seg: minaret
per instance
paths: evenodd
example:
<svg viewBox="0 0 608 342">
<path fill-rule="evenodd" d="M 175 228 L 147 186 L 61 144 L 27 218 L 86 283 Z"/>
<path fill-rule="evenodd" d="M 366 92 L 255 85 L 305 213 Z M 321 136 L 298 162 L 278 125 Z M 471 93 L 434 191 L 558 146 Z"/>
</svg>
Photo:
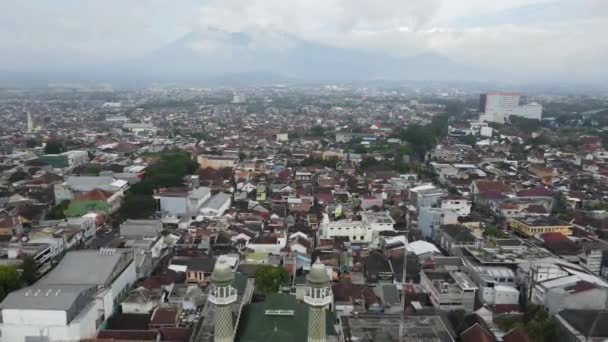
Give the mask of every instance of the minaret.
<svg viewBox="0 0 608 342">
<path fill-rule="evenodd" d="M 231 305 L 237 301 L 237 291 L 231 285 L 234 275 L 227 263 L 221 261 L 216 264 L 211 277 L 211 285 L 208 298 L 209 302 L 215 305 L 215 319 L 214 342 L 234 342 L 234 331 Z"/>
<path fill-rule="evenodd" d="M 330 280 L 325 267 L 318 259 L 311 267 L 307 280 L 309 286 L 304 296 L 304 302 L 309 305 L 308 334 L 307 342 L 326 342 L 326 307 L 332 303 L 333 297 L 330 285 Z"/>
<path fill-rule="evenodd" d="M 27 133 L 33 133 L 34 131 L 34 125 L 32 116 L 30 112 L 27 112 Z"/>
</svg>

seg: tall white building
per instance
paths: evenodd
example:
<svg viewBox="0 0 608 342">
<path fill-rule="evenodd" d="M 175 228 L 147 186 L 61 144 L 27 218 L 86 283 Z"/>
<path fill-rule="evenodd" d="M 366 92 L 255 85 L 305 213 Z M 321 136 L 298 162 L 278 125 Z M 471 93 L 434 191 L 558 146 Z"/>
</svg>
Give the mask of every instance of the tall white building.
<svg viewBox="0 0 608 342">
<path fill-rule="evenodd" d="M 34 131 L 34 124 L 32 116 L 30 112 L 28 112 L 27 115 L 27 133 L 33 133 Z"/>
<path fill-rule="evenodd" d="M 517 93 L 489 93 L 480 95 L 480 105 L 479 109 L 480 113 L 480 121 L 487 122 L 506 123 L 511 116 L 517 116 L 531 119 L 540 120 L 542 117 L 542 105 L 534 102 L 524 104 L 524 99 L 522 95 Z"/>
</svg>

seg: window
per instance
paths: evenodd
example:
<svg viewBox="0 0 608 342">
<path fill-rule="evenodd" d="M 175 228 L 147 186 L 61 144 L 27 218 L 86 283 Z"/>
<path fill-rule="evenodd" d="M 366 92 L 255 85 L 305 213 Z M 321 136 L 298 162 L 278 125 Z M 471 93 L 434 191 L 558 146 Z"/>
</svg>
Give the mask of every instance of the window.
<svg viewBox="0 0 608 342">
<path fill-rule="evenodd" d="M 359 238 L 362 240 L 364 240 L 364 236 L 363 235 Z"/>
</svg>

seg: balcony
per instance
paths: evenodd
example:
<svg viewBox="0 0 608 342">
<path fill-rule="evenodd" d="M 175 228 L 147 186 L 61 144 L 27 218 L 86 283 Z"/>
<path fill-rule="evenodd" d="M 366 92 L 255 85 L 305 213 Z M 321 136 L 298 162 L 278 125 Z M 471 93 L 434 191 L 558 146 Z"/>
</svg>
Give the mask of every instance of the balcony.
<svg viewBox="0 0 608 342">
<path fill-rule="evenodd" d="M 313 306 L 317 306 L 321 307 L 326 306 L 332 303 L 333 297 L 331 290 L 328 288 L 322 288 L 318 289 L 314 288 L 310 288 L 306 290 L 303 298 L 305 303 Z"/>
<path fill-rule="evenodd" d="M 236 289 L 230 286 L 224 287 L 219 287 L 211 286 L 209 293 L 208 300 L 212 303 L 216 305 L 228 305 L 236 302 L 238 297 Z"/>
</svg>

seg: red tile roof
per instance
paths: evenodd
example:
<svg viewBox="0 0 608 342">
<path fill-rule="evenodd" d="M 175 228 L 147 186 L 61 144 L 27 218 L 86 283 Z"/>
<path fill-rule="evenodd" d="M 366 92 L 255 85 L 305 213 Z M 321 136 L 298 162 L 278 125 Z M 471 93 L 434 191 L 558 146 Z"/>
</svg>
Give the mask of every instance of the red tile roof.
<svg viewBox="0 0 608 342">
<path fill-rule="evenodd" d="M 153 314 L 150 322 L 150 326 L 166 326 L 170 325 L 175 326 L 177 322 L 178 316 L 178 308 L 157 308 Z"/>
<path fill-rule="evenodd" d="M 480 325 L 476 323 L 460 334 L 460 340 L 463 342 L 496 342 L 496 339 L 493 334 L 488 331 Z"/>
<path fill-rule="evenodd" d="M 99 189 L 93 189 L 93 190 L 86 192 L 85 192 L 75 198 L 78 200 L 85 201 L 105 201 L 113 195 L 112 193 Z"/>
<path fill-rule="evenodd" d="M 533 342 L 532 338 L 524 331 L 516 328 L 517 329 L 513 329 L 503 336 L 503 342 Z"/>
<path fill-rule="evenodd" d="M 103 330 L 98 333 L 97 340 L 106 341 L 157 341 L 158 332 L 154 330 Z"/>
<path fill-rule="evenodd" d="M 536 187 L 538 188 L 534 188 L 520 191 L 517 194 L 517 196 L 522 197 L 549 197 L 553 195 L 552 191 L 546 188 L 542 187 Z"/>
<path fill-rule="evenodd" d="M 491 181 L 479 180 L 475 183 L 480 193 L 494 192 L 503 193 L 507 193 L 512 191 L 512 189 L 510 185 L 505 183 L 496 181 Z"/>
<path fill-rule="evenodd" d="M 161 334 L 161 341 L 166 342 L 188 342 L 192 336 L 193 330 L 192 328 L 174 327 L 165 327 L 159 329 Z"/>
<path fill-rule="evenodd" d="M 592 283 L 585 281 L 578 281 L 577 283 L 571 286 L 565 287 L 565 289 L 570 294 L 583 292 L 586 291 L 598 288 L 598 286 Z"/>
</svg>

